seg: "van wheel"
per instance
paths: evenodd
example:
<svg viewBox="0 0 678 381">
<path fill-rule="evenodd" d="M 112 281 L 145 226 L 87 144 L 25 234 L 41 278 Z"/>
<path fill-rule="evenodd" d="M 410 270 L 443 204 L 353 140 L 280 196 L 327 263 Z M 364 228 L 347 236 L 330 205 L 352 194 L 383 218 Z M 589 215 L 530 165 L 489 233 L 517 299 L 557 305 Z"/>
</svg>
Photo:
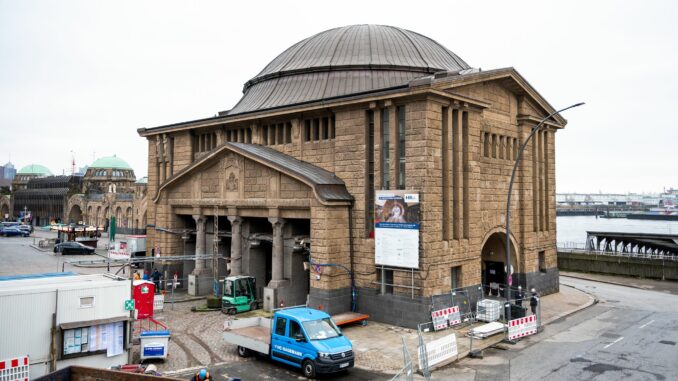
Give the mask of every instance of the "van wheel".
<svg viewBox="0 0 678 381">
<path fill-rule="evenodd" d="M 316 374 L 316 372 L 315 365 L 313 361 L 306 359 L 302 364 L 302 369 L 303 375 L 307 378 L 315 378 Z"/>
<path fill-rule="evenodd" d="M 244 347 L 240 346 L 237 347 L 237 352 L 239 356 L 245 358 L 250 356 L 251 355 L 251 351 L 248 349 Z"/>
</svg>

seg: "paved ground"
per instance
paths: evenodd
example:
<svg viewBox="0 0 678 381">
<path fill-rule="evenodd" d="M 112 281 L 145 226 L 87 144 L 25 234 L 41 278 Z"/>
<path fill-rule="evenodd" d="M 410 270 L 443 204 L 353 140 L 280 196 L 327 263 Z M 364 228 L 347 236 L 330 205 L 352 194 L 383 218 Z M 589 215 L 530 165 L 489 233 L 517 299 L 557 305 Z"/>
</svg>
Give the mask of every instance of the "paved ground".
<svg viewBox="0 0 678 381">
<path fill-rule="evenodd" d="M 485 351 L 485 358 L 481 360 L 467 359 L 434 374 L 436 379 L 455 380 L 513 380 L 534 379 L 563 380 L 673 380 L 678 378 L 678 346 L 678 296 L 664 293 L 579 279 L 560 277 L 562 282 L 593 293 L 601 302 L 577 314 L 555 321 L 546 327 L 543 333 L 528 338 L 513 346 L 501 345 L 501 349 L 489 349 Z"/>
<path fill-rule="evenodd" d="M 191 312 L 191 307 L 204 305 L 204 300 L 175 303 L 174 308 L 166 302 L 164 311 L 158 313 L 156 317 L 170 327 L 172 334 L 169 351 L 170 357 L 164 362 L 155 363 L 161 372 L 173 371 L 209 365 L 214 374 L 225 377 L 229 376 L 247 379 L 297 379 L 302 376 L 298 371 L 272 364 L 262 359 L 243 359 L 237 356 L 235 347 L 224 342 L 221 333 L 225 316 L 218 311 L 206 312 Z M 333 379 L 388 379 L 403 367 L 403 356 L 402 339 L 404 339 L 414 364 L 418 361 L 417 350 L 418 340 L 417 331 L 370 321 L 367 326 L 354 326 L 345 328 L 344 333 L 353 343 L 356 356 L 356 368 L 349 373 L 328 378 Z M 60 256 L 48 251 L 41 251 L 29 246 L 35 240 L 31 238 L 0 238 L 0 257 L 3 261 L 0 271 L 0 275 L 60 271 L 64 259 L 99 259 L 95 256 Z M 593 297 L 572 287 L 563 286 L 560 293 L 542 297 L 542 322 L 546 324 L 594 303 Z M 456 331 L 460 356 L 464 357 L 470 349 L 470 339 L 464 335 L 470 326 Z M 490 347 L 502 340 L 503 334 L 488 339 L 472 341 L 474 349 Z M 106 268 L 77 267 L 65 264 L 65 270 L 80 273 L 95 273 L 106 272 Z M 451 331 L 425 334 L 426 342 L 442 336 L 449 335 Z M 475 374 L 474 368 L 464 367 L 454 370 L 455 375 L 466 373 Z M 446 370 L 434 372 L 447 378 Z M 49 235 L 49 232 L 38 232 L 39 236 Z M 111 272 L 118 271 L 112 267 Z M 178 375 L 185 376 L 185 372 Z"/>
<path fill-rule="evenodd" d="M 672 281 L 666 281 L 618 276 L 598 274 L 573 272 L 562 272 L 561 270 L 560 274 L 567 277 L 576 278 L 614 284 L 637 288 L 646 290 L 650 290 L 668 293 L 678 295 L 678 282 Z"/>
</svg>

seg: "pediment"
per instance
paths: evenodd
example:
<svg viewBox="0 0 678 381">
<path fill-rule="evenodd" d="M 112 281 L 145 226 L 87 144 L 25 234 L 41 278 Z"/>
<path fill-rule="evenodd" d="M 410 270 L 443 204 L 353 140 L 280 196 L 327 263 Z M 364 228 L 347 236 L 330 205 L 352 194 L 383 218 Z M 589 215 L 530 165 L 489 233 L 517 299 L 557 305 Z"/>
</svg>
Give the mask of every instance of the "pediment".
<svg viewBox="0 0 678 381">
<path fill-rule="evenodd" d="M 163 192 L 168 192 L 170 196 L 180 198 L 231 199 L 292 198 L 316 197 L 320 203 L 327 205 L 336 204 L 346 205 L 352 201 L 352 197 L 348 192 L 344 183 L 333 174 L 323 169 L 267 147 L 251 144 L 226 142 L 170 178 L 161 185 L 154 199 L 156 204 Z"/>
</svg>

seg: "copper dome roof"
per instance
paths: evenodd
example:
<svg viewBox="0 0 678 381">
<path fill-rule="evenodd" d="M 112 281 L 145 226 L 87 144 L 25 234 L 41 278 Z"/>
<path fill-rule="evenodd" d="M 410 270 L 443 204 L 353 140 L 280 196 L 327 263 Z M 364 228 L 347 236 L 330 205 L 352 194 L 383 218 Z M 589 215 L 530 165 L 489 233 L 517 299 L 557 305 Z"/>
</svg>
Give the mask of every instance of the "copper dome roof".
<svg viewBox="0 0 678 381">
<path fill-rule="evenodd" d="M 322 100 L 405 85 L 412 79 L 441 71 L 465 70 L 470 68 L 462 59 L 435 41 L 417 33 L 392 26 L 372 25 L 353 25 L 328 30 L 314 35 L 295 44 L 276 57 L 260 73 L 245 84 L 244 95 L 238 103 L 228 114 L 237 114 Z"/>
</svg>

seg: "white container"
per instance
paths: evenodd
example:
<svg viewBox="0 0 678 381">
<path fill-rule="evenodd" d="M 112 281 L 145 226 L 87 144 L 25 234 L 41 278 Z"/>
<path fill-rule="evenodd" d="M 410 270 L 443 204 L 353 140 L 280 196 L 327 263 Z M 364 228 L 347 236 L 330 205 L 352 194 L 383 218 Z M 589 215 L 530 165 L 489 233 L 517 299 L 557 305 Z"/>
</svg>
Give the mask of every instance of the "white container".
<svg viewBox="0 0 678 381">
<path fill-rule="evenodd" d="M 476 318 L 478 321 L 493 322 L 499 320 L 501 314 L 502 302 L 494 300 L 487 299 L 483 299 L 477 303 Z"/>
<path fill-rule="evenodd" d="M 128 339 L 123 333 L 128 331 L 129 311 L 124 310 L 124 301 L 131 299 L 130 281 L 110 275 L 77 275 L 64 273 L 8 277 L 0 281 L 0 339 L 0 358 L 11 358 L 27 354 L 30 358 L 30 380 L 49 373 L 51 364 L 50 350 L 53 339 L 56 343 L 56 368 L 60 369 L 74 364 L 101 368 L 127 363 Z M 81 328 L 108 326 L 106 325 L 125 326 L 128 328 L 109 332 L 119 339 L 111 349 L 110 353 L 106 350 L 90 351 L 87 347 L 90 343 L 89 331 Z M 79 343 L 79 352 L 74 351 Z M 100 336 L 94 335 L 97 342 Z"/>
<path fill-rule="evenodd" d="M 160 331 L 145 331 L 140 334 L 140 353 L 141 351 L 140 360 L 151 359 L 167 359 L 170 335 L 170 330 L 162 330 Z"/>
</svg>

